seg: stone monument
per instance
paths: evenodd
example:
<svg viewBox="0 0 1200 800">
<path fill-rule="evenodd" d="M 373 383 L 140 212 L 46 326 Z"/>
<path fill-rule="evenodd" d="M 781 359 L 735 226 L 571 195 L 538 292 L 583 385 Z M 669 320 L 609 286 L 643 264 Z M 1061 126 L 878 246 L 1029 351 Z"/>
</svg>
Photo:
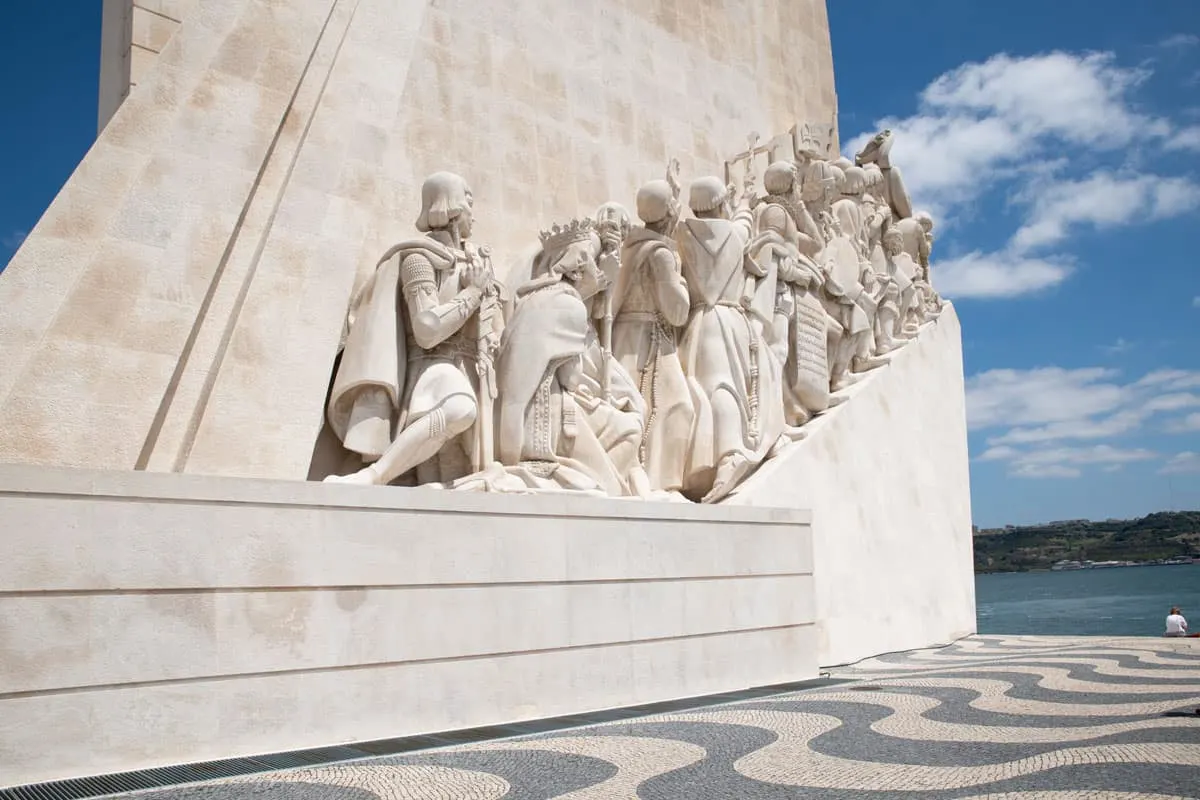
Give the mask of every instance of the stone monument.
<svg viewBox="0 0 1200 800">
<path fill-rule="evenodd" d="M 974 630 L 964 396 L 958 319 L 937 293 L 931 218 L 914 210 L 884 130 L 852 161 L 839 155 L 829 33 L 821 0 L 679 3 L 422 0 L 118 0 L 106 3 L 99 138 L 0 279 L 0 511 L 17 532 L 0 570 L 0 636 L 17 654 L 0 665 L 0 764 L 14 764 L 8 784 L 516 720 L 816 677 L 817 666 L 944 641 Z M 862 638 L 854 618 L 864 605 L 877 610 L 875 634 Z M 65 732 L 49 746 L 38 730 L 54 721 Z"/>
</svg>

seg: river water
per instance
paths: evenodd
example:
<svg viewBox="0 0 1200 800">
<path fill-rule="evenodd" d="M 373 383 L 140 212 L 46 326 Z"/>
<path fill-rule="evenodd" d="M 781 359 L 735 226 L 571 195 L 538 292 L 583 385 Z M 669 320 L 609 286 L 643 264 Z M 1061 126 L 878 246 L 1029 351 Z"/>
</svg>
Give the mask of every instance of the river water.
<svg viewBox="0 0 1200 800">
<path fill-rule="evenodd" d="M 976 576 L 976 599 L 978 632 L 984 634 L 1073 635 L 1161 635 L 1165 628 L 1165 619 L 1171 606 L 1180 606 L 1192 632 L 1200 632 L 1200 564 L 1173 566 L 1152 566 L 1049 572 L 989 574 Z"/>
</svg>

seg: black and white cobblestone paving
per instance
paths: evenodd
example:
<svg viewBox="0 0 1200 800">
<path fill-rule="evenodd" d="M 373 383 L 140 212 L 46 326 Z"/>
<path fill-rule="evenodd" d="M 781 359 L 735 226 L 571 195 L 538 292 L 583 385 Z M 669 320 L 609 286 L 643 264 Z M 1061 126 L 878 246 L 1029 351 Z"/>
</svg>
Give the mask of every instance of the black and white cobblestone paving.
<svg viewBox="0 0 1200 800">
<path fill-rule="evenodd" d="M 290 800 L 457 800 L 536 800 L 713 799 L 757 800 L 915 797 L 1074 800 L 1200 797 L 1200 714 L 1163 716 L 1200 708 L 1200 640 L 977 636 L 939 650 L 874 658 L 834 672 L 854 683 L 538 735 L 138 793 L 138 800 L 229 800 L 246 797 L 286 798 Z"/>
</svg>

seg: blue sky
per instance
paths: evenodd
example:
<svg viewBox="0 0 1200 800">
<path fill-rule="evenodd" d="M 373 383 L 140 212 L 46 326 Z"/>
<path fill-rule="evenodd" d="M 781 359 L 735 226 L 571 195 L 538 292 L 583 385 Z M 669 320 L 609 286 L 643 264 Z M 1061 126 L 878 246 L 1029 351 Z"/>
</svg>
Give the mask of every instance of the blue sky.
<svg viewBox="0 0 1200 800">
<path fill-rule="evenodd" d="M 1002 3 L 923 0 L 907 13 L 899 3 L 829 0 L 843 148 L 850 153 L 880 127 L 896 131 L 893 161 L 901 166 L 915 202 L 938 218 L 932 268 L 935 285 L 954 300 L 963 324 L 975 522 L 987 526 L 1070 518 L 1130 517 L 1161 509 L 1200 508 L 1200 176 L 1200 6 L 1190 0 L 1164 0 L 1143 14 L 1116 0 L 1006 0 Z"/>
<path fill-rule="evenodd" d="M 928 0 L 912 5 L 881 0 L 829 0 L 843 144 L 848 153 L 882 126 L 897 132 L 894 160 L 902 167 L 916 205 L 936 214 L 933 280 L 955 302 L 964 327 L 975 522 L 985 526 L 1069 518 L 1129 517 L 1167 508 L 1200 508 L 1200 270 L 1194 239 L 1200 230 L 1200 11 L 1194 0 L 1159 0 L 1147 14 L 1116 0 L 1011 0 L 1000 3 Z M 21 3 L 4 12 L 11 35 L 0 53 L 0 72 L 6 83 L 6 124 L 0 126 L 0 264 L 4 264 L 85 153 L 95 134 L 100 4 L 89 1 L 66 15 L 53 3 Z"/>
</svg>

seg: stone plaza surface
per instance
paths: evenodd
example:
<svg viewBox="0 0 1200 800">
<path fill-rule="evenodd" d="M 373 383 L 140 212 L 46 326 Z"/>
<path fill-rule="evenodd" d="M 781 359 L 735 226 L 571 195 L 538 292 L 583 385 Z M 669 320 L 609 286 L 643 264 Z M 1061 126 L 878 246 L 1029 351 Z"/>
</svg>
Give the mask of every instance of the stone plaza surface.
<svg viewBox="0 0 1200 800">
<path fill-rule="evenodd" d="M 1200 717 L 1191 712 L 1200 704 L 1200 641 L 1139 638 L 974 636 L 943 649 L 877 657 L 835 672 L 837 685 L 716 706 L 523 737 L 137 793 L 144 800 L 220 800 L 243 797 L 320 798 L 701 798 L 894 797 L 917 792 L 928 798 L 1082 799 L 1196 797 L 1200 791 Z"/>
</svg>

